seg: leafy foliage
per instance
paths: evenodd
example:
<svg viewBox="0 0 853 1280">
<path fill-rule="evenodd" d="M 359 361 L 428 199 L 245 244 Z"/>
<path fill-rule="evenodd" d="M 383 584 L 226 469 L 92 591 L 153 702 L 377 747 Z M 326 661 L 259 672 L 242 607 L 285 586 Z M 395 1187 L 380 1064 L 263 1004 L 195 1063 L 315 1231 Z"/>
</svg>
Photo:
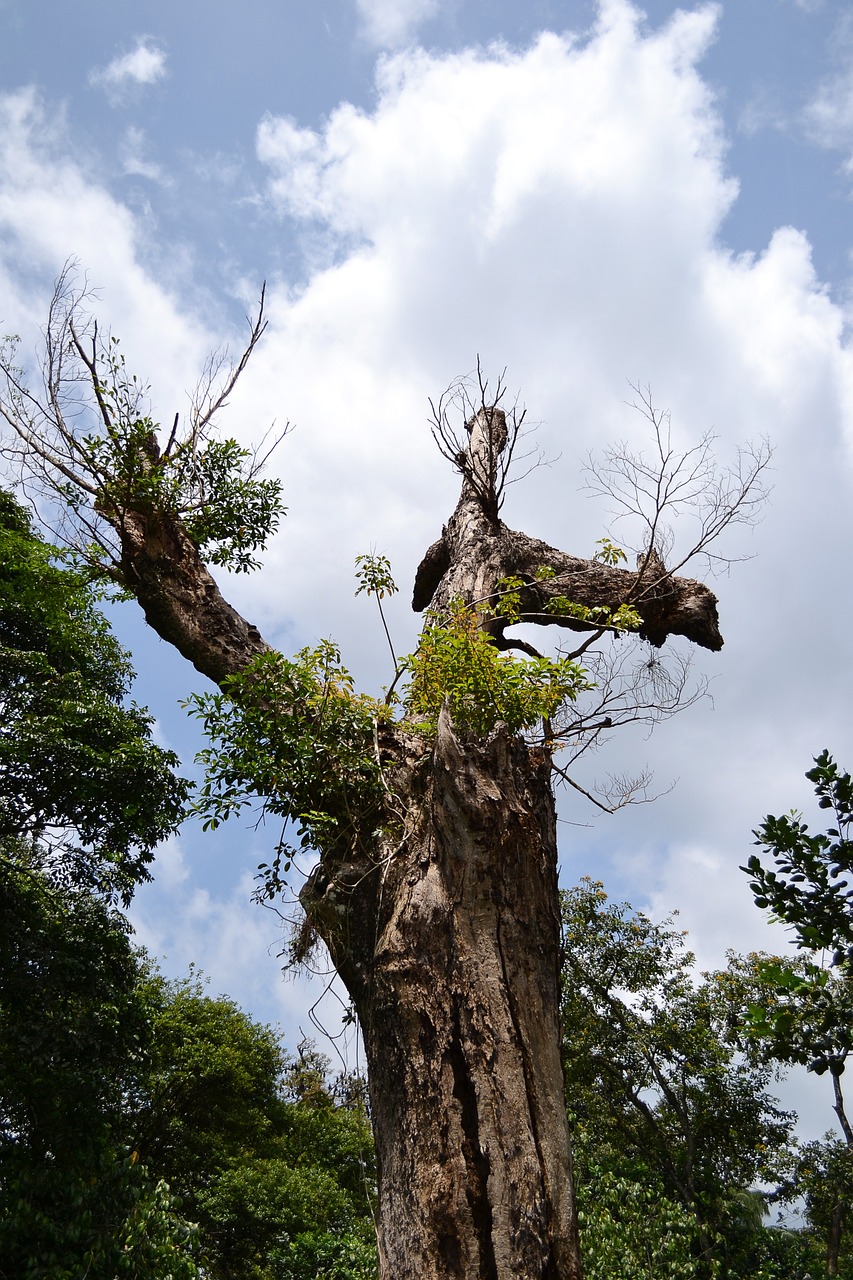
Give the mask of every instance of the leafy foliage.
<svg viewBox="0 0 853 1280">
<path fill-rule="evenodd" d="M 562 1006 L 567 1097 L 583 1139 L 579 1147 L 579 1177 L 601 1178 L 601 1173 L 658 1191 L 665 1215 L 677 1209 L 673 1222 L 692 1218 L 691 1248 L 709 1275 L 745 1241 L 739 1196 L 760 1180 L 771 1181 L 785 1169 L 790 1156 L 791 1118 L 765 1090 L 772 1073 L 770 1065 L 739 1051 L 737 1032 L 740 1008 L 756 987 L 754 976 L 733 960 L 727 971 L 695 981 L 683 934 L 668 921 L 658 925 L 626 905 L 611 904 L 599 883 L 587 881 L 563 896 L 564 977 Z"/>
<path fill-rule="evenodd" d="M 808 1223 L 815 1233 L 826 1242 L 824 1256 L 830 1275 L 836 1274 L 845 1278 L 853 1276 L 853 1250 L 848 1231 L 853 1210 L 853 1148 L 830 1133 L 821 1140 L 803 1144 L 790 1177 L 781 1189 L 781 1198 L 790 1201 L 804 1201 Z"/>
<path fill-rule="evenodd" d="M 0 835 L 13 838 L 30 837 L 55 847 L 55 873 L 73 874 L 129 898 L 134 883 L 148 878 L 147 866 L 158 843 L 177 827 L 183 813 L 188 784 L 174 775 L 178 757 L 151 742 L 151 717 L 142 709 L 124 702 L 133 674 L 127 653 L 119 646 L 97 604 L 97 595 L 82 575 L 57 564 L 54 551 L 33 534 L 24 511 L 10 495 L 0 492 Z"/>
<path fill-rule="evenodd" d="M 177 758 L 152 744 L 148 713 L 123 704 L 133 670 L 97 607 L 97 596 L 83 576 L 57 564 L 54 551 L 34 535 L 24 511 L 9 495 L 0 493 L 0 871 L 0 1233 L 2 1273 L 28 1280 L 75 1280 L 80 1275 L 185 1280 L 196 1276 L 193 1228 L 181 1215 L 167 1185 L 138 1160 L 127 1121 L 127 1102 L 141 1086 L 149 1012 L 138 988 L 139 965 L 114 899 L 128 900 L 136 883 L 146 878 L 155 844 L 175 828 L 182 814 L 187 785 L 172 773 Z"/>
<path fill-rule="evenodd" d="M 572 601 L 565 596 L 559 595 L 549 599 L 547 608 L 550 614 L 571 617 L 591 624 L 604 630 L 611 630 L 618 634 L 628 631 L 640 630 L 642 624 L 642 617 L 631 605 L 623 603 L 614 610 L 604 606 L 585 606 Z"/>
<path fill-rule="evenodd" d="M 122 916 L 86 885 L 59 884 L 41 871 L 39 849 L 24 842 L 2 841 L 3 893 L 0 897 L 0 1205 L 0 1273 L 26 1280 L 75 1280 L 82 1274 L 152 1280 L 171 1274 L 177 1280 L 196 1277 L 194 1231 L 179 1210 L 167 1185 L 138 1160 L 126 1107 L 143 1086 L 150 1010 L 138 986 L 139 966 Z"/>
<path fill-rule="evenodd" d="M 278 479 L 259 479 L 253 470 L 254 454 L 231 439 L 203 438 L 194 433 L 178 442 L 173 434 L 162 453 L 158 443 L 158 425 L 139 411 L 145 391 L 127 371 L 115 337 L 101 356 L 101 379 L 95 387 L 102 420 L 97 430 L 79 438 L 79 447 L 99 485 L 95 501 L 96 509 L 114 517 L 128 510 L 181 516 L 205 560 L 239 572 L 248 572 L 260 566 L 253 553 L 264 546 L 284 512 Z M 80 490 L 71 489 L 69 499 Z"/>
<path fill-rule="evenodd" d="M 212 828 L 251 803 L 250 794 L 262 796 L 264 811 L 296 825 L 300 846 L 319 850 L 346 849 L 370 811 L 379 814 L 383 792 L 380 772 L 373 745 L 375 722 L 389 714 L 384 705 L 354 691 L 351 676 L 341 663 L 339 649 L 330 640 L 300 651 L 292 661 L 276 653 L 264 653 L 241 674 L 225 682 L 222 693 L 193 696 L 187 704 L 200 719 L 213 744 L 198 755 L 207 773 L 197 805 Z M 261 867 L 270 898 L 279 891 L 281 873 L 287 871 L 295 851 L 281 836 L 274 865 Z"/>
<path fill-rule="evenodd" d="M 403 670 L 398 662 L 382 603 L 384 598 L 396 594 L 398 589 L 392 575 L 390 562 L 385 556 L 374 554 L 357 556 L 355 560 L 356 574 L 358 585 L 355 595 L 366 594 L 375 598 L 395 669 L 394 679 L 386 697 L 386 704 L 391 702 L 394 687 Z"/>
<path fill-rule="evenodd" d="M 370 1130 L 356 1088 L 340 1088 L 351 1104 L 339 1105 L 326 1083 L 326 1063 L 306 1050 L 296 1062 L 286 1057 L 273 1030 L 253 1022 L 232 1001 L 207 997 L 198 978 L 167 984 L 131 947 L 123 917 L 88 889 L 60 889 L 47 882 L 24 847 L 6 850 L 6 892 L 0 900 L 0 1271 L 27 1280 L 74 1280 L 85 1274 L 112 1280 L 194 1280 L 199 1272 L 216 1280 L 311 1280 L 322 1273 L 344 1280 L 365 1280 L 376 1271 L 372 1210 L 375 1178 Z"/>
<path fill-rule="evenodd" d="M 241 573 L 258 567 L 257 551 L 263 548 L 284 513 L 279 480 L 259 478 L 266 458 L 230 439 L 215 436 L 214 419 L 226 402 L 265 328 L 263 294 L 243 357 L 230 368 L 225 351 L 211 356 L 194 397 L 187 428 L 180 432 L 178 415 L 166 434 L 148 413 L 148 387 L 128 372 L 117 338 L 101 336 L 97 323 L 80 313 L 87 291 L 78 285 L 75 264 L 68 263 L 57 283 L 45 336 L 42 398 L 30 392 L 15 361 L 16 338 L 0 343 L 0 412 L 20 442 L 4 441 L 4 452 L 25 460 L 33 453 L 41 458 L 37 481 L 68 507 L 73 532 L 70 541 L 78 556 L 98 573 L 124 583 L 118 533 L 131 513 L 152 525 L 179 517 L 207 561 Z"/>
<path fill-rule="evenodd" d="M 819 1075 L 828 1071 L 835 1081 L 836 1109 L 843 1126 L 847 1124 L 838 1082 L 853 1046 L 853 891 L 840 876 L 853 870 L 853 782 L 824 750 L 806 776 L 814 783 L 819 807 L 834 811 L 836 825 L 813 836 L 797 812 L 781 818 L 768 817 L 756 833 L 757 842 L 772 854 L 777 869 L 766 868 L 754 854 L 745 867 L 757 906 L 770 911 L 792 928 L 797 947 L 813 954 L 793 964 L 776 958 L 763 965 L 762 976 L 776 997 L 772 1009 L 751 1008 L 752 1030 L 772 1046 L 772 1052 L 782 1060 L 801 1063 Z M 831 951 L 831 967 L 816 962 L 824 950 Z M 847 1140 L 853 1148 L 853 1131 Z"/>
<path fill-rule="evenodd" d="M 697 1256 L 697 1235 L 695 1217 L 666 1195 L 654 1180 L 627 1176 L 586 1159 L 576 1126 L 574 1149 L 578 1167 L 577 1192 L 581 1250 L 586 1280 L 645 1280 L 653 1275 L 656 1280 L 696 1280 L 709 1274 Z M 719 1275 L 719 1267 L 712 1264 L 710 1275 Z"/>
<path fill-rule="evenodd" d="M 374 554 L 357 555 L 355 560 L 357 580 L 359 584 L 355 593 L 357 595 L 364 593 L 375 596 L 379 602 L 387 596 L 395 595 L 398 589 L 393 577 L 390 562 L 386 556 Z"/>
<path fill-rule="evenodd" d="M 853 1199 L 853 1127 L 846 1112 L 841 1080 L 853 1045 L 853 894 L 848 877 L 853 867 L 853 781 L 824 750 L 806 776 L 814 785 L 819 808 L 833 812 L 835 825 L 813 836 L 797 811 L 780 818 L 769 816 L 755 833 L 757 843 L 773 856 L 774 867 L 766 867 L 757 855 L 751 855 L 745 868 L 757 906 L 771 912 L 792 929 L 797 948 L 810 954 L 794 962 L 775 958 L 763 964 L 761 976 L 774 998 L 771 1006 L 750 1006 L 751 1031 L 780 1061 L 800 1063 L 818 1075 L 828 1073 L 832 1081 L 833 1108 L 846 1140 L 842 1143 L 829 1134 L 822 1143 L 808 1143 L 798 1158 L 795 1178 L 788 1184 L 788 1196 L 805 1195 L 809 1221 L 825 1234 L 827 1263 L 831 1275 L 837 1273 Z M 826 966 L 822 952 L 831 952 L 831 964 Z"/>
<path fill-rule="evenodd" d="M 776 869 L 765 867 L 757 855 L 752 855 L 743 869 L 748 873 L 757 907 L 769 910 L 793 929 L 799 947 L 812 951 L 828 950 L 833 953 L 833 964 L 853 966 L 853 884 L 842 876 L 853 876 L 853 781 L 849 773 L 841 772 L 826 750 L 815 759 L 815 765 L 805 776 L 814 783 L 819 808 L 833 812 L 835 825 L 813 836 L 797 811 L 781 817 L 768 816 L 756 833 L 756 843 L 772 855 Z"/>
<path fill-rule="evenodd" d="M 282 818 L 283 829 L 272 864 L 261 864 L 262 896 L 272 899 L 278 894 L 298 848 L 287 842 L 288 824 L 295 825 L 299 848 L 345 854 L 359 830 L 375 827 L 383 820 L 384 786 L 375 744 L 376 725 L 392 716 L 388 705 L 356 692 L 337 646 L 329 639 L 288 659 L 278 653 L 266 652 L 237 676 L 225 681 L 221 692 L 190 697 L 186 705 L 199 717 L 212 744 L 198 755 L 207 772 L 196 806 L 211 829 L 261 798 L 264 813 Z M 496 649 L 482 625 L 483 614 L 459 603 L 449 620 L 428 620 L 417 651 L 400 665 L 412 677 L 404 699 L 405 716 L 420 733 L 433 734 L 446 698 L 455 725 L 464 732 L 487 735 L 501 720 L 515 733 L 554 713 L 559 705 L 590 686 L 581 666 L 566 660 L 537 659 L 521 661 Z M 385 557 L 358 557 L 359 590 L 381 597 L 396 589 Z"/>
<path fill-rule="evenodd" d="M 837 974 L 808 961 L 792 963 L 776 957 L 760 963 L 761 976 L 773 994 L 773 1000 L 749 1005 L 750 1023 L 753 1034 L 767 1042 L 773 1056 L 782 1061 L 800 1064 L 819 1075 L 829 1072 L 836 1078 L 843 1073 L 847 1058 L 853 1049 L 853 980 L 849 975 Z"/>
<path fill-rule="evenodd" d="M 338 1106 L 326 1082 L 327 1062 L 307 1047 L 296 1061 L 287 1058 L 273 1029 L 257 1024 L 227 998 L 209 998 L 196 977 L 172 985 L 154 978 L 152 999 L 159 1007 L 153 1019 L 151 1076 L 138 1120 L 139 1151 L 181 1197 L 188 1215 L 198 1222 L 205 1259 L 205 1273 L 217 1280 L 312 1280 L 320 1274 L 355 1280 L 375 1275 L 376 1264 L 372 1212 L 375 1177 L 370 1129 L 361 1106 Z"/>
<path fill-rule="evenodd" d="M 568 660 L 540 658 L 521 660 L 498 650 L 483 627 L 481 611 L 456 602 L 449 617 L 429 616 L 416 652 L 406 660 L 411 679 L 405 704 L 411 717 L 422 723 L 427 732 L 433 732 L 446 699 L 453 722 L 464 732 L 485 736 L 500 722 L 504 722 L 511 733 L 517 733 L 554 714 L 564 701 L 575 699 L 580 692 L 592 687 L 580 665 Z"/>
<path fill-rule="evenodd" d="M 605 537 L 597 540 L 595 545 L 599 548 L 594 554 L 594 558 L 611 567 L 616 567 L 621 563 L 627 562 L 627 556 L 624 550 Z"/>
</svg>

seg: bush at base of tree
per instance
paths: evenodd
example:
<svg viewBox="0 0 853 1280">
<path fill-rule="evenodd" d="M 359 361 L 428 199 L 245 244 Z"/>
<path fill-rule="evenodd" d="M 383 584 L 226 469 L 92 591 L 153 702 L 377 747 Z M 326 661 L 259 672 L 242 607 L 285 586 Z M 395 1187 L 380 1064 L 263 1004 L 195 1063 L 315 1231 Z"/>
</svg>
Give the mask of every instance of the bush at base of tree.
<svg viewBox="0 0 853 1280">
<path fill-rule="evenodd" d="M 284 1053 L 275 1030 L 255 1022 L 228 998 L 208 996 L 197 975 L 173 984 L 152 974 L 147 983 L 152 1019 L 149 1073 L 136 1120 L 140 1157 L 179 1194 L 185 1215 L 198 1224 L 206 1275 L 217 1280 L 311 1280 L 316 1276 L 363 1280 L 375 1274 L 376 1254 L 372 1215 L 375 1178 L 372 1139 L 363 1107 L 338 1105 L 326 1080 L 326 1061 L 306 1046 L 295 1060 Z"/>
</svg>

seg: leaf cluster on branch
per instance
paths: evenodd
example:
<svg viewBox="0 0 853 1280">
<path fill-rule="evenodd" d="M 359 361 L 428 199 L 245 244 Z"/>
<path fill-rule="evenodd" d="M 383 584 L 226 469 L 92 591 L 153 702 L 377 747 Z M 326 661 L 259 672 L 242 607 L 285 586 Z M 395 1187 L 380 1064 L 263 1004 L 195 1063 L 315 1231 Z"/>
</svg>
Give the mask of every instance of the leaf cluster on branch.
<svg viewBox="0 0 853 1280">
<path fill-rule="evenodd" d="M 375 825 L 380 819 L 384 791 L 375 743 L 376 725 L 391 715 L 385 704 L 354 691 L 352 677 L 342 664 L 339 649 L 329 640 L 302 650 L 291 660 L 270 650 L 223 684 L 222 692 L 192 696 L 185 704 L 200 720 L 211 744 L 198 755 L 207 775 L 196 800 L 196 810 L 205 816 L 205 828 L 213 828 L 260 797 L 263 812 L 281 819 L 282 828 L 273 863 L 260 867 L 264 898 L 277 897 L 297 850 L 288 843 L 289 823 L 294 825 L 300 850 L 345 854 L 357 841 L 360 825 L 372 812 Z"/>
<path fill-rule="evenodd" d="M 56 285 L 46 329 L 42 366 L 43 396 L 31 392 L 15 358 L 16 339 L 7 339 L 0 355 L 0 415 L 11 430 L 0 451 L 18 469 L 25 489 L 61 504 L 56 514 L 59 535 L 90 569 L 130 588 L 123 553 L 123 531 L 130 516 L 162 522 L 179 519 L 206 560 L 239 573 L 258 568 L 257 554 L 275 531 L 284 512 L 280 481 L 259 476 L 270 453 L 289 427 L 253 450 L 216 435 L 217 421 L 265 328 L 263 291 L 245 350 L 235 363 L 222 351 L 210 357 L 192 399 L 186 428 L 181 429 L 178 413 L 167 432 L 149 416 L 148 387 L 128 371 L 117 340 L 84 314 L 88 292 L 73 263 L 66 266 Z"/>
<path fill-rule="evenodd" d="M 819 809 L 830 811 L 836 822 L 824 832 L 810 834 L 808 825 L 796 811 L 780 817 L 769 815 L 755 834 L 756 844 L 772 855 L 775 866 L 765 867 L 758 855 L 752 855 L 743 869 L 749 874 L 756 905 L 773 913 L 793 929 L 798 947 L 811 951 L 830 950 L 833 964 L 853 968 L 853 778 L 840 769 L 827 750 L 815 758 L 814 767 L 806 772 L 806 778 L 813 783 Z"/>
</svg>

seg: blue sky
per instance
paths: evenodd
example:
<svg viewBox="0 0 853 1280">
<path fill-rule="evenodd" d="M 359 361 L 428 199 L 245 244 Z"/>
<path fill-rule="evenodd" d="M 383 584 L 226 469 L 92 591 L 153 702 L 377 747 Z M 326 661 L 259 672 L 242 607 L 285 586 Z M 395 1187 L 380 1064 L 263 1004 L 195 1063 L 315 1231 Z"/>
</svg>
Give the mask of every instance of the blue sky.
<svg viewBox="0 0 853 1280">
<path fill-rule="evenodd" d="M 129 364 L 151 382 L 152 411 L 165 422 L 184 406 L 210 348 L 240 342 L 244 318 L 267 279 L 270 328 L 232 403 L 226 429 L 249 443 L 273 421 L 294 423 L 273 461 L 290 510 L 259 574 L 227 584 L 235 603 L 286 651 L 333 634 L 362 684 L 376 690 L 389 676 L 378 619 L 353 592 L 353 557 L 372 547 L 390 556 L 403 591 L 390 610 L 399 652 L 413 646 L 417 625 L 406 604 L 415 567 L 454 505 L 456 483 L 429 439 L 427 401 L 481 359 L 518 389 L 552 464 L 510 491 L 506 522 L 584 555 L 607 527 L 607 507 L 582 491 L 581 461 L 615 439 L 644 447 L 629 383 L 649 385 L 683 445 L 713 429 L 725 463 L 743 441 L 771 438 L 774 492 L 756 529 L 735 532 L 723 550 L 741 562 L 716 582 L 726 648 L 695 660 L 714 694 L 648 738 L 629 731 L 582 767 L 579 782 L 648 764 L 664 794 L 655 804 L 603 818 L 572 796 L 561 800 L 564 879 L 590 874 L 656 916 L 678 909 L 703 967 L 722 963 L 725 950 L 785 945 L 763 925 L 737 867 L 750 853 L 750 831 L 766 813 L 809 804 L 803 773 L 824 745 L 850 764 L 850 539 L 853 372 L 850 343 L 853 158 L 853 16 L 848 6 L 813 0 L 745 0 L 717 5 L 534 2 L 463 0 L 314 0 L 310 5 L 247 0 L 245 4 L 0 0 L 0 331 L 21 334 L 23 353 L 35 352 L 54 277 L 69 257 L 89 276 L 99 316 L 121 336 Z M 292 1044 L 317 987 L 278 976 L 281 920 L 249 903 L 253 868 L 265 855 L 264 833 L 234 828 L 207 839 L 189 827 L 158 859 L 158 878 L 133 907 L 140 938 L 177 974 L 192 960 L 259 1017 L 282 1023 Z M 156 713 L 159 734 L 191 761 L 199 739 L 176 705 L 200 681 L 123 605 L 115 617 L 141 671 L 136 695 Z M 796 1086 L 813 1132 L 832 1116 Z"/>
</svg>

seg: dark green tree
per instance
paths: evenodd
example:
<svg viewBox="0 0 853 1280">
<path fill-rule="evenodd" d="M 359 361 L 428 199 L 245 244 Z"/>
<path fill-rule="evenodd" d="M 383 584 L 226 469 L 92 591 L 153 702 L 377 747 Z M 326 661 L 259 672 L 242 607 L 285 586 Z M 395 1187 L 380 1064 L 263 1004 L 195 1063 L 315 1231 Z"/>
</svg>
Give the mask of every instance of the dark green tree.
<svg viewBox="0 0 853 1280">
<path fill-rule="evenodd" d="M 810 1221 L 825 1234 L 827 1271 L 831 1276 L 839 1274 L 845 1234 L 853 1218 L 853 1125 L 846 1109 L 842 1080 L 853 1042 L 853 781 L 824 750 L 805 776 L 813 783 L 819 808 L 828 812 L 835 821 L 823 832 L 812 833 L 798 810 L 777 818 L 770 814 L 753 834 L 765 857 L 753 854 L 744 867 L 757 905 L 788 926 L 802 956 L 794 961 L 775 957 L 763 964 L 762 976 L 774 998 L 751 1007 L 752 1029 L 778 1060 L 805 1065 L 818 1075 L 828 1074 L 832 1082 L 833 1106 L 844 1141 L 827 1134 L 823 1142 L 808 1144 L 799 1163 L 799 1174 L 790 1187 L 790 1195 L 805 1194 Z"/>
<path fill-rule="evenodd" d="M 144 879 L 156 845 L 178 827 L 188 787 L 175 773 L 178 757 L 152 743 L 150 714 L 125 700 L 134 674 L 128 655 L 116 640 L 99 606 L 99 593 L 83 574 L 59 563 L 56 551 L 34 534 L 24 509 L 7 493 L 0 491 L 0 837 L 36 843 L 42 865 L 53 879 L 68 884 L 89 884 L 129 901 L 134 885 Z"/>
<path fill-rule="evenodd" d="M 372 1210 L 375 1175 L 370 1129 L 361 1105 L 342 1106 L 327 1083 L 325 1064 L 309 1051 L 289 1060 L 272 1029 L 258 1025 L 227 999 L 206 996 L 198 978 L 168 984 L 131 946 L 123 916 L 89 888 L 52 885 L 23 849 L 7 849 L 7 874 L 0 904 L 0 1276 L 16 1280 L 116 1280 L 195 1279 L 197 1267 L 218 1280 L 370 1280 L 377 1268 Z"/>
<path fill-rule="evenodd" d="M 140 965 L 122 916 L 88 886 L 65 883 L 45 874 L 39 847 L 2 839 L 2 892 L 0 896 L 0 1276 L 13 1280 L 112 1280 L 113 1276 L 137 1280 L 193 1280 L 194 1231 L 178 1209 L 166 1183 L 140 1162 L 127 1112 L 128 1100 L 144 1090 L 150 1011 L 139 985 Z"/>
<path fill-rule="evenodd" d="M 825 1245 L 824 1254 L 828 1276 L 853 1277 L 853 1255 L 848 1228 L 853 1201 L 853 1150 L 846 1141 L 839 1140 L 833 1133 L 826 1133 L 822 1140 L 803 1143 L 791 1180 L 784 1190 L 791 1200 L 803 1198 L 808 1221 L 815 1234 Z"/>
<path fill-rule="evenodd" d="M 6 492 L 0 494 L 0 1273 L 15 1277 L 128 1276 L 194 1275 L 189 1228 L 176 1212 L 167 1188 L 135 1158 L 125 1118 L 126 1098 L 138 1086 L 148 1015 L 137 988 L 139 966 L 115 900 L 128 901 L 135 884 L 146 878 L 155 845 L 178 826 L 187 786 L 174 772 L 176 758 L 151 742 L 149 715 L 124 701 L 133 671 L 98 607 L 97 594 L 83 575 L 59 564 L 56 553 L 34 534 L 25 512 Z"/>
<path fill-rule="evenodd" d="M 790 1158 L 792 1117 L 767 1092 L 773 1068 L 759 1057 L 738 1052 L 738 1009 L 757 985 L 749 967 L 733 957 L 727 971 L 695 977 L 684 934 L 669 921 L 658 924 L 626 904 L 612 904 L 599 883 L 587 880 L 563 895 L 563 1016 L 572 1033 L 564 1042 L 568 1108 L 575 1121 L 580 1204 L 589 1201 L 593 1218 L 603 1197 L 618 1197 L 612 1220 L 622 1224 L 626 1253 L 638 1249 L 637 1274 L 643 1274 L 644 1249 L 672 1259 L 672 1275 L 740 1275 L 755 1231 L 753 1186 L 779 1178 Z"/>
<path fill-rule="evenodd" d="M 206 1274 L 219 1280 L 311 1280 L 320 1275 L 341 1280 L 370 1280 L 377 1270 L 373 1217 L 375 1173 L 371 1132 L 363 1107 L 338 1105 L 328 1084 L 325 1060 L 305 1049 L 295 1060 L 287 1058 L 273 1029 L 254 1022 L 229 999 L 208 997 L 196 976 L 172 985 L 152 977 L 148 996 L 154 1009 L 149 1075 L 134 1127 L 141 1158 L 180 1195 L 185 1214 L 198 1224 Z"/>
</svg>

